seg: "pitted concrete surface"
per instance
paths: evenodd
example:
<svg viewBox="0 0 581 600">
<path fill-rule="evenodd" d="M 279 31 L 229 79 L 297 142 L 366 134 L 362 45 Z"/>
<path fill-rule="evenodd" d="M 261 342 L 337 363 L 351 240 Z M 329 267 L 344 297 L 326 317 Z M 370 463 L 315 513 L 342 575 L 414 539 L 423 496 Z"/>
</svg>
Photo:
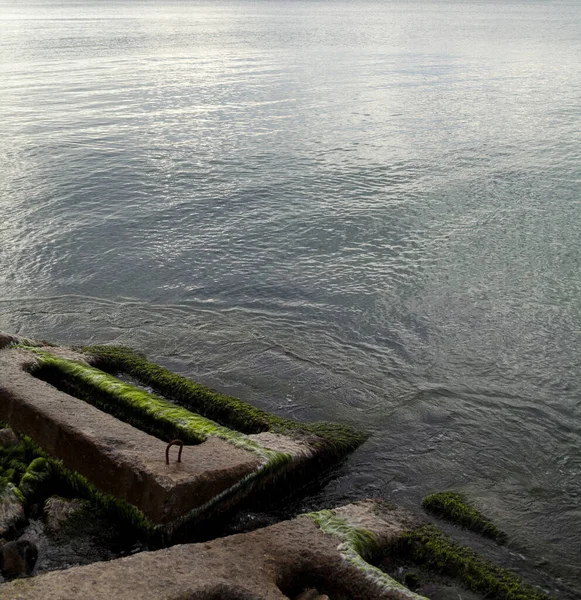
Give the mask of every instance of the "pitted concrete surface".
<svg viewBox="0 0 581 600">
<path fill-rule="evenodd" d="M 0 349 L 2 349 L 9 346 L 13 344 L 19 343 L 19 338 L 10 334 L 5 333 L 0 331 Z"/>
<path fill-rule="evenodd" d="M 306 440 L 299 440 L 283 435 L 271 432 L 262 432 L 257 434 L 251 434 L 246 436 L 251 440 L 266 448 L 279 452 L 291 455 L 295 461 L 313 458 L 315 453 Z"/>
<path fill-rule="evenodd" d="M 357 529 L 373 531 L 379 544 L 383 546 L 389 546 L 404 532 L 421 524 L 420 520 L 403 508 L 377 501 L 365 500 L 337 508 L 333 510 L 337 516 L 343 518 L 353 527 Z"/>
<path fill-rule="evenodd" d="M 175 462 L 175 457 L 168 466 L 165 461 L 166 443 L 135 428 L 80 400 L 60 391 L 26 372 L 36 359 L 31 352 L 14 348 L 0 349 L 0 420 L 9 422 L 13 429 L 29 436 L 51 456 L 61 459 L 66 467 L 85 476 L 101 490 L 124 500 L 137 507 L 155 523 L 164 524 L 177 519 L 232 486 L 257 468 L 260 462 L 256 454 L 219 439 L 210 437 L 202 444 L 184 447 L 181 463 Z"/>
<path fill-rule="evenodd" d="M 323 533 L 309 517 L 301 517 L 249 533 L 236 535 L 200 544 L 181 545 L 154 552 L 146 552 L 126 558 L 44 574 L 31 579 L 15 581 L 0 587 L 2 600 L 28 600 L 49 598 L 53 600 L 110 600 L 114 598 L 128 598 L 135 600 L 285 600 L 299 596 L 306 590 L 314 589 L 331 597 L 348 597 L 354 600 L 408 600 L 421 598 L 408 590 L 389 590 L 341 555 L 339 538 Z M 364 518 L 372 533 L 384 535 L 391 525 L 375 510 Z M 370 510 L 370 504 L 357 511 L 359 515 Z"/>
</svg>

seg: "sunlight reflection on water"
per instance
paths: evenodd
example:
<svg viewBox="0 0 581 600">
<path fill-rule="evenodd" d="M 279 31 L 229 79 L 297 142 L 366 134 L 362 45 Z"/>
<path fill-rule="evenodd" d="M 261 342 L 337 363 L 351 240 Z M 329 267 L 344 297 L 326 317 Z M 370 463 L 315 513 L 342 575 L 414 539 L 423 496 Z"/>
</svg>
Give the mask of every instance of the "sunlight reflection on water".
<svg viewBox="0 0 581 600">
<path fill-rule="evenodd" d="M 576 3 L 451 3 L 235 2 L 32 3 L 0 4 L 0 168 L 0 329 L 64 341 L 116 341 L 142 348 L 171 367 L 262 406 L 299 419 L 338 419 L 364 428 L 374 435 L 312 502 L 334 503 L 360 495 L 384 495 L 416 507 L 422 494 L 453 486 L 486 504 L 489 513 L 525 548 L 543 555 L 571 581 L 581 586 L 576 552 L 581 542 L 579 420 L 579 216 L 581 7 Z"/>
</svg>

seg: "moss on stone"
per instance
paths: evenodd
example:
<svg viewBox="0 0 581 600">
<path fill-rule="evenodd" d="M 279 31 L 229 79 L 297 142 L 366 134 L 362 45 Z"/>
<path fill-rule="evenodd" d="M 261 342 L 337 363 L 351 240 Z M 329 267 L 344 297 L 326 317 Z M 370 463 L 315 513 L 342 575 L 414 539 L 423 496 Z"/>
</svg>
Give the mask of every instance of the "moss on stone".
<svg viewBox="0 0 581 600">
<path fill-rule="evenodd" d="M 154 526 L 139 509 L 111 495 L 102 492 L 82 475 L 66 468 L 62 461 L 51 457 L 28 436 L 21 436 L 21 442 L 27 452 L 35 457 L 29 468 L 32 474 L 46 474 L 43 483 L 51 484 L 52 490 L 58 490 L 72 496 L 88 500 L 93 504 L 103 510 L 118 522 L 146 536 L 151 534 L 154 530 Z"/>
<path fill-rule="evenodd" d="M 30 463 L 37 457 L 21 439 L 18 444 L 7 446 L 0 446 L 0 473 L 2 477 L 13 484 L 18 485 L 22 477 L 28 468 Z"/>
<path fill-rule="evenodd" d="M 523 583 L 517 575 L 480 557 L 473 551 L 453 542 L 434 525 L 424 525 L 404 533 L 397 546 L 396 553 L 399 558 L 411 561 L 423 568 L 427 568 L 439 574 L 454 578 L 471 591 L 481 594 L 492 600 L 555 600 L 541 590 Z"/>
<path fill-rule="evenodd" d="M 74 496 L 88 500 L 93 504 L 101 509 L 116 521 L 147 538 L 153 537 L 155 533 L 155 525 L 136 507 L 122 500 L 101 491 L 86 478 L 80 474 L 66 468 L 61 460 L 49 459 L 53 470 L 62 483 L 72 491 Z"/>
<path fill-rule="evenodd" d="M 0 538 L 4 537 L 7 533 L 13 533 L 18 530 L 21 525 L 26 521 L 24 510 L 26 500 L 19 488 L 8 480 L 0 477 Z M 17 512 L 9 509 L 6 513 L 4 504 L 13 508 L 15 504 L 19 505 Z"/>
<path fill-rule="evenodd" d="M 303 477 L 305 469 L 317 469 L 355 449 L 367 438 L 350 427 L 328 423 L 301 424 L 263 412 L 235 398 L 219 394 L 147 361 L 129 349 L 114 347 L 92 347 L 83 349 L 89 361 L 96 366 L 62 358 L 38 346 L 23 346 L 19 347 L 34 353 L 37 359 L 31 370 L 32 374 L 161 439 L 178 438 L 189 444 L 201 443 L 209 435 L 215 436 L 259 455 L 261 463 L 256 470 L 202 506 L 169 525 L 155 526 L 135 507 L 101 492 L 82 476 L 67 470 L 60 461 L 49 459 L 54 470 L 72 490 L 91 500 L 101 507 L 118 514 L 133 527 L 150 536 L 167 541 L 179 533 L 191 529 L 203 519 L 234 504 L 239 499 L 286 478 L 300 469 Z M 271 431 L 308 439 L 308 446 L 315 452 L 307 458 L 269 449 L 245 434 Z M 117 378 L 112 374 L 125 373 L 164 396 L 149 392 Z M 182 405 L 190 407 L 201 414 L 193 413 Z M 222 422 L 211 421 L 211 416 L 218 417 Z M 49 457 L 41 451 L 34 456 Z"/>
<path fill-rule="evenodd" d="M 24 503 L 44 492 L 60 489 L 88 500 L 95 505 L 101 508 L 119 523 L 124 525 L 146 537 L 154 537 L 156 527 L 135 507 L 123 501 L 102 492 L 81 475 L 64 467 L 62 461 L 52 458 L 37 445 L 30 437 L 22 435 L 18 444 L 10 447 L 0 447 L 0 493 L 8 487 Z M 7 426 L 0 422 L 0 426 Z"/>
<path fill-rule="evenodd" d="M 469 504 L 465 497 L 458 493 L 448 491 L 433 494 L 425 497 L 422 503 L 423 508 L 429 512 L 452 522 L 458 525 L 501 543 L 505 543 L 507 538 L 506 534 L 500 530 L 494 525 L 481 513 Z"/>
<path fill-rule="evenodd" d="M 96 368 L 77 362 L 56 357 L 50 353 L 34 349 L 38 359 L 38 368 L 32 374 L 55 381 L 57 385 L 63 382 L 71 384 L 75 389 L 76 395 L 121 419 L 130 423 L 153 435 L 160 435 L 167 439 L 180 438 L 184 443 L 195 444 L 203 442 L 209 434 L 223 439 L 237 446 L 256 453 L 266 460 L 277 453 L 264 448 L 240 432 L 227 428 L 156 395 L 134 386 Z"/>
<path fill-rule="evenodd" d="M 330 423 L 303 424 L 278 416 L 267 413 L 237 398 L 217 392 L 174 373 L 165 368 L 150 362 L 130 348 L 118 346 L 87 346 L 81 350 L 92 356 L 95 366 L 110 373 L 124 373 L 134 378 L 142 384 L 149 386 L 157 392 L 172 401 L 182 405 L 222 425 L 246 434 L 253 434 L 268 431 L 290 435 L 316 435 L 320 440 L 321 452 L 338 457 L 346 454 L 354 450 L 367 439 L 366 435 L 349 426 Z"/>
<path fill-rule="evenodd" d="M 244 403 L 233 397 L 217 393 L 206 387 L 184 378 L 162 367 L 150 362 L 129 348 L 118 346 L 92 346 L 82 348 L 83 352 L 93 356 L 98 367 L 111 373 L 125 373 L 165 396 L 217 422 L 247 434 L 259 433 L 270 429 L 270 416 L 258 409 Z"/>
<path fill-rule="evenodd" d="M 389 592 L 398 592 L 398 598 L 412 600 L 427 600 L 426 598 L 415 593 L 369 562 L 378 556 L 381 550 L 375 535 L 370 531 L 354 527 L 344 518 L 338 515 L 332 510 L 323 510 L 318 512 L 305 514 L 305 516 L 312 519 L 324 533 L 338 537 L 342 542 L 340 550 L 344 559 L 362 572 L 380 588 Z"/>
<path fill-rule="evenodd" d="M 18 486 L 22 494 L 26 499 L 30 499 L 38 495 L 44 487 L 48 485 L 53 475 L 51 466 L 45 457 L 37 457 L 28 466 L 20 481 Z"/>
</svg>

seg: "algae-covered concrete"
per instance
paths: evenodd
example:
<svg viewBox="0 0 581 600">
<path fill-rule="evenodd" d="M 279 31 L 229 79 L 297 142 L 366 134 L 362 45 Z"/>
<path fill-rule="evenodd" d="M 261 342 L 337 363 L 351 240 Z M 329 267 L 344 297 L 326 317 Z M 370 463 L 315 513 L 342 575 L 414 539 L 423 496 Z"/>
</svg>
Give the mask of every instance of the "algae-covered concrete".
<svg viewBox="0 0 581 600">
<path fill-rule="evenodd" d="M 139 510 L 141 514 L 131 513 L 134 524 L 145 530 L 172 536 L 196 521 L 232 506 L 250 495 L 284 481 L 292 473 L 300 474 L 301 478 L 338 460 L 365 440 L 367 436 L 347 426 L 327 423 L 301 424 L 259 410 L 238 399 L 217 393 L 147 361 L 131 350 L 114 347 L 92 347 L 81 351 L 0 333 L 0 420 L 6 421 L 20 434 L 25 434 L 51 458 L 60 459 L 69 473 L 66 477 L 84 476 L 92 488 L 87 491 L 96 498 L 102 492 Z M 182 463 L 165 464 L 166 443 L 177 438 L 185 443 Z"/>
<path fill-rule="evenodd" d="M 77 399 L 30 375 L 27 371 L 34 362 L 34 355 L 24 350 L 12 348 L 0 350 L 0 419 L 9 423 L 16 430 L 29 436 L 44 450 L 54 457 L 62 460 L 66 467 L 85 476 L 100 489 L 137 507 L 154 523 L 167 523 L 180 517 L 234 485 L 257 468 L 259 461 L 255 454 L 213 437 L 198 445 L 185 447 L 181 463 L 172 460 L 167 466 L 165 457 L 166 443 L 123 422 L 81 400 Z"/>
<path fill-rule="evenodd" d="M 346 597 L 370 600 L 418 600 L 422 598 L 366 563 L 353 561 L 349 555 L 348 543 L 341 534 L 325 533 L 317 524 L 316 515 L 307 515 L 249 533 L 235 535 L 201 544 L 180 545 L 154 552 L 147 552 L 113 561 L 44 574 L 31 579 L 12 582 L 2 587 L 3 600 L 50 598 L 54 600 L 130 598 L 136 600 L 285 600 L 299 596 L 306 590 L 315 590 L 330 597 Z M 361 536 L 379 548 L 393 542 L 409 524 L 403 513 L 367 502 L 333 511 L 331 516 L 342 524 L 342 530 L 354 536 Z"/>
</svg>

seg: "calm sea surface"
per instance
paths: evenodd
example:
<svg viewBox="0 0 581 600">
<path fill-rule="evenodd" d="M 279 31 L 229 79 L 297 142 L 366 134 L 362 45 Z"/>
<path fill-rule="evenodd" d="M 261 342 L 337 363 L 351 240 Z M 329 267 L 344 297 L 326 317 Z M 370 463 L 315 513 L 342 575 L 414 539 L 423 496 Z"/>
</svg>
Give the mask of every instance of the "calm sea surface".
<svg viewBox="0 0 581 600">
<path fill-rule="evenodd" d="M 513 538 L 512 560 L 549 569 L 579 590 L 581 586 L 581 7 L 580 1 L 406 2 L 278 1 L 0 1 L 0 329 L 67 342 L 116 342 L 136 346 L 171 368 L 293 419 L 335 419 L 367 430 L 373 435 L 311 502 L 330 505 L 363 496 L 383 496 L 416 508 L 423 494 L 452 487 L 466 493 Z"/>
</svg>

